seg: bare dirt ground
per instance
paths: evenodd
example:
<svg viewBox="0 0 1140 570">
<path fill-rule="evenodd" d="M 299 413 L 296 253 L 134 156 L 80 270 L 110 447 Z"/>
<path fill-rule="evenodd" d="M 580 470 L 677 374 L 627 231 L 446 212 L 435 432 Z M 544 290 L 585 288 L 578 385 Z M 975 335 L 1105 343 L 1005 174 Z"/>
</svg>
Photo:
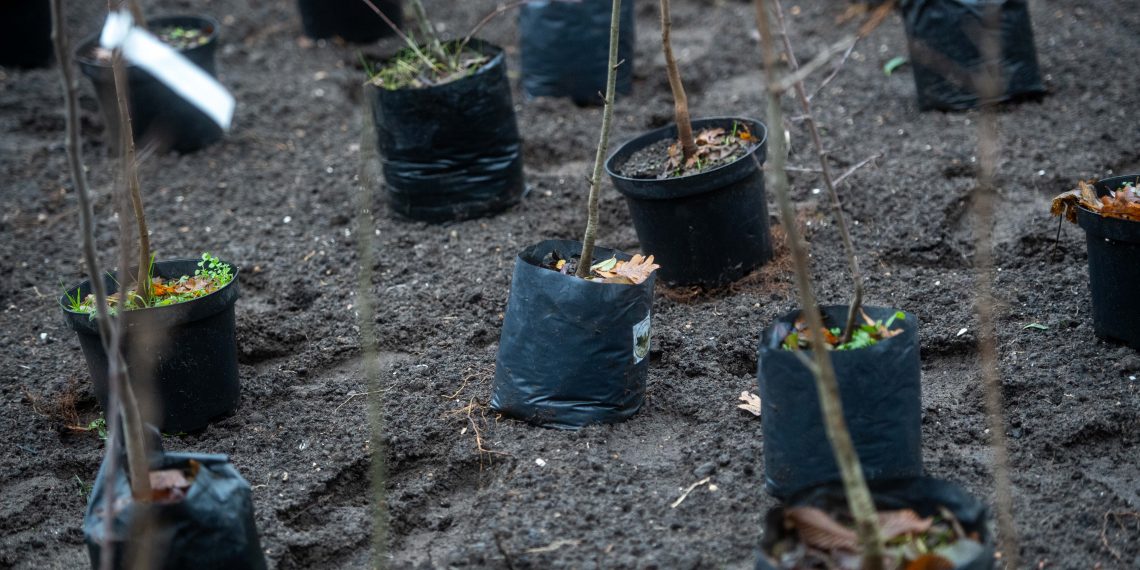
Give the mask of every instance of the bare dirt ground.
<svg viewBox="0 0 1140 570">
<path fill-rule="evenodd" d="M 244 401 L 237 413 L 200 433 L 166 438 L 167 448 L 227 453 L 252 485 L 264 550 L 273 568 L 361 568 L 367 566 L 372 498 L 368 492 L 369 438 L 364 391 L 355 289 L 359 238 L 373 243 L 381 361 L 385 417 L 393 566 L 401 568 L 747 568 L 754 560 L 763 513 L 776 503 L 763 492 L 760 422 L 734 406 L 741 391 L 755 391 L 756 342 L 762 328 L 795 306 L 786 254 L 730 290 L 683 302 L 661 292 L 656 299 L 648 395 L 644 408 L 628 422 L 571 433 L 539 429 L 497 416 L 485 409 L 514 256 L 522 247 L 545 238 L 578 238 L 586 216 L 582 205 L 601 112 L 559 100 L 517 101 L 530 195 L 498 217 L 440 226 L 393 219 L 377 197 L 376 234 L 361 236 L 355 224 L 362 112 L 356 47 L 299 44 L 299 21 L 292 2 L 160 0 L 146 3 L 152 15 L 202 10 L 224 22 L 219 74 L 240 101 L 234 129 L 224 142 L 195 154 L 153 156 L 141 172 L 155 245 L 164 258 L 214 252 L 244 268 L 237 314 Z M 1135 143 L 1140 12 L 1127 0 L 1031 1 L 1041 69 L 1050 92 L 1043 101 L 1002 108 L 997 243 L 1000 351 L 1023 561 L 1026 568 L 1140 568 L 1138 457 L 1140 354 L 1092 336 L 1083 233 L 1066 224 L 1053 252 L 1056 222 L 1047 216 L 1049 198 L 1083 179 L 1140 170 Z M 815 100 L 837 168 L 844 169 L 875 153 L 881 157 L 849 178 L 842 189 L 868 276 L 869 303 L 907 308 L 921 319 L 925 459 L 929 474 L 955 480 L 992 501 L 988 442 L 979 379 L 972 300 L 974 251 L 968 195 L 974 185 L 977 113 L 918 113 L 909 68 L 884 77 L 882 63 L 907 51 L 900 19 L 892 15 Z M 97 436 L 69 431 L 54 407 L 74 396 L 82 423 L 98 414 L 76 338 L 63 325 L 57 301 L 62 286 L 82 279 L 74 196 L 65 168 L 64 130 L 57 70 L 0 70 L 0 261 L 0 371 L 0 567 L 75 568 L 85 564 L 80 517 L 103 450 Z M 763 115 L 761 76 L 750 3 L 721 0 L 681 0 L 674 7 L 674 36 L 695 116 Z M 672 106 L 657 42 L 656 2 L 640 1 L 634 93 L 617 104 L 615 138 L 621 141 L 670 121 Z M 792 173 L 800 219 L 811 240 L 818 291 L 824 302 L 844 302 L 849 291 L 841 250 L 814 173 Z M 84 85 L 83 122 L 103 244 L 115 242 L 109 195 L 113 174 L 93 93 Z M 788 1 L 792 39 L 804 61 L 855 26 L 836 24 L 839 2 Z M 606 184 L 599 243 L 633 252 L 639 248 L 624 202 Z M 463 34 L 496 3 L 427 1 L 447 33 Z M 101 3 L 70 2 L 70 28 L 77 38 L 99 28 Z M 481 36 L 507 47 L 511 69 L 519 68 L 513 15 L 488 25 Z M 801 124 L 791 123 L 792 165 L 810 167 L 814 160 Z M 365 50 L 380 55 L 399 46 L 387 40 Z M 683 488 L 711 476 L 675 508 Z M 474 426 L 491 454 L 477 451 Z"/>
</svg>

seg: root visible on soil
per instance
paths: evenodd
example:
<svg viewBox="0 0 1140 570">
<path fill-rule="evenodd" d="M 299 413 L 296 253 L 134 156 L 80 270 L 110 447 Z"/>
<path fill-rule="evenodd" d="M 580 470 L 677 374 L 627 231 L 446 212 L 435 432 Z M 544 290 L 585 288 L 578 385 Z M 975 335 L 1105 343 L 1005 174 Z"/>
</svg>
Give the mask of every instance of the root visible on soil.
<svg viewBox="0 0 1140 570">
<path fill-rule="evenodd" d="M 1104 514 L 1100 535 L 1101 541 L 1106 550 L 1119 562 L 1123 561 L 1121 553 L 1112 547 L 1109 542 L 1107 533 L 1110 517 L 1123 530 L 1127 530 L 1123 524 L 1122 519 L 1127 518 L 1133 518 L 1140 519 L 1140 512 L 1131 511 L 1117 512 L 1110 511 Z"/>
</svg>

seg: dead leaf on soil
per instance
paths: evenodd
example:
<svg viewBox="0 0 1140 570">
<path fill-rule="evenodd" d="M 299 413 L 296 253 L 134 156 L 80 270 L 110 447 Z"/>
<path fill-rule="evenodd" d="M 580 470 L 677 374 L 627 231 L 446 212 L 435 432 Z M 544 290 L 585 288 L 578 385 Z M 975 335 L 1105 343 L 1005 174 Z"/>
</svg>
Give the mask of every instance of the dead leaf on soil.
<svg viewBox="0 0 1140 570">
<path fill-rule="evenodd" d="M 152 489 L 152 500 L 157 503 L 176 503 L 184 499 L 198 472 L 200 465 L 196 460 L 189 460 L 188 467 L 182 468 L 149 471 L 149 478 Z"/>
<path fill-rule="evenodd" d="M 756 416 L 761 416 L 761 400 L 759 396 L 755 394 L 746 391 L 742 391 L 738 399 L 745 402 L 737 405 L 738 408 L 747 411 Z"/>
<path fill-rule="evenodd" d="M 651 255 L 647 257 L 637 254 L 628 261 L 618 260 L 614 257 L 591 266 L 592 272 L 606 283 L 633 284 L 639 284 L 648 279 L 652 272 L 661 266 L 652 262 L 655 258 Z"/>
<path fill-rule="evenodd" d="M 785 510 L 785 517 L 798 529 L 801 539 L 805 544 L 824 550 L 846 550 L 854 552 L 858 550 L 858 540 L 854 530 L 841 524 L 824 511 L 813 507 L 796 507 Z M 928 531 L 933 523 L 933 518 L 922 518 L 910 509 L 878 512 L 878 516 L 881 535 L 885 541 L 907 534 L 918 534 Z"/>
<path fill-rule="evenodd" d="M 1055 216 L 1063 215 L 1065 219 L 1073 223 L 1077 222 L 1077 207 L 1081 206 L 1098 213 L 1102 216 L 1135 221 L 1140 221 L 1140 193 L 1135 185 L 1128 183 L 1112 191 L 1106 196 L 1098 196 L 1092 182 L 1084 181 L 1078 181 L 1078 189 L 1065 192 L 1054 197 L 1051 202 L 1050 213 Z"/>
</svg>

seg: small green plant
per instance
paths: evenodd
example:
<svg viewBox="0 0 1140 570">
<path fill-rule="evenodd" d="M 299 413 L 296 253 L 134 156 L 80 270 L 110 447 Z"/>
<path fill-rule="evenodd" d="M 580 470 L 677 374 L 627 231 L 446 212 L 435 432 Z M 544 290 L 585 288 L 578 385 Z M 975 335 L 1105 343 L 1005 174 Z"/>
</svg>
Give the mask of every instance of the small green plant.
<svg viewBox="0 0 1140 570">
<path fill-rule="evenodd" d="M 93 420 L 86 426 L 86 430 L 95 432 L 101 440 L 106 440 L 108 436 L 106 420 L 103 416 L 101 416 Z"/>
<path fill-rule="evenodd" d="M 890 329 L 897 320 L 905 320 L 906 316 L 904 312 L 898 311 L 885 320 L 872 320 L 863 313 L 864 323 L 853 330 L 849 341 L 843 342 L 839 341 L 844 330 L 840 327 L 825 328 L 822 335 L 825 347 L 829 350 L 843 351 L 867 348 L 902 332 L 901 329 Z M 797 350 L 810 348 L 813 335 L 808 332 L 807 324 L 801 319 L 796 321 L 795 328 L 784 339 L 782 345 L 785 350 Z"/>
<path fill-rule="evenodd" d="M 76 491 L 77 495 L 85 499 L 90 495 L 93 487 L 93 482 L 86 482 L 77 475 L 74 476 L 74 481 L 76 485 Z"/>
<path fill-rule="evenodd" d="M 208 252 L 203 252 L 201 259 L 198 264 L 199 269 L 195 271 L 195 276 L 213 279 L 219 287 L 225 286 L 233 280 L 232 266 L 223 262 L 217 257 L 212 255 Z"/>
</svg>

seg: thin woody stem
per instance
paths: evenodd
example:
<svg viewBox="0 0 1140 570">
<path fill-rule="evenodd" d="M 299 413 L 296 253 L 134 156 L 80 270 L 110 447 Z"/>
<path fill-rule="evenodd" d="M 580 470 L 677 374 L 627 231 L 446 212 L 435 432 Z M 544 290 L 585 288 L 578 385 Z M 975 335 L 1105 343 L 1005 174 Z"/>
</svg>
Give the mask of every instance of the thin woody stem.
<svg viewBox="0 0 1140 570">
<path fill-rule="evenodd" d="M 795 82 L 794 88 L 820 164 L 821 172 L 830 200 L 833 213 L 847 259 L 853 283 L 853 292 L 846 321 L 840 341 L 845 342 L 849 341 L 855 327 L 862 305 L 864 293 L 864 286 L 857 255 L 827 156 L 803 81 Z M 777 23 L 790 69 L 794 72 L 800 68 L 786 27 L 786 23 L 780 0 L 774 0 L 773 4 Z"/>
<path fill-rule="evenodd" d="M 668 78 L 675 104 L 675 120 L 678 132 L 678 139 L 681 145 L 683 158 L 686 161 L 696 154 L 697 148 L 693 135 L 690 115 L 687 98 L 671 43 L 671 17 L 669 0 L 660 0 L 660 11 L 663 48 Z"/>
<path fill-rule="evenodd" d="M 997 349 L 997 335 L 994 317 L 993 284 L 993 230 L 997 189 L 995 180 L 999 153 L 999 127 L 995 104 L 1002 92 L 1000 57 L 1000 9 L 995 5 L 986 10 L 980 43 L 985 63 L 981 72 L 973 81 L 982 104 L 978 130 L 978 149 L 979 163 L 978 184 L 974 191 L 974 210 L 977 217 L 975 266 L 977 270 L 977 297 L 976 304 L 979 321 L 979 352 L 989 430 L 992 443 L 996 512 L 1005 568 L 1019 568 L 1019 539 L 1013 514 L 1011 471 L 1003 409 L 1003 401 Z"/>
<path fill-rule="evenodd" d="M 591 179 L 588 201 L 588 214 L 587 225 L 582 242 L 582 250 L 575 276 L 583 279 L 589 276 L 592 262 L 598 222 L 598 205 L 603 166 L 608 149 L 612 122 L 616 83 L 616 74 L 618 63 L 618 49 L 621 12 L 621 0 L 613 0 L 611 18 L 607 81 L 604 102 L 602 126 Z"/>
<path fill-rule="evenodd" d="M 862 549 L 862 569 L 867 570 L 883 570 L 883 544 L 874 505 L 846 424 L 836 376 L 829 354 L 822 342 L 811 342 L 815 367 L 809 367 L 815 378 L 825 429 L 839 468 L 846 494 L 849 509 L 856 523 L 856 532 Z M 784 136 L 769 136 L 769 156 L 773 163 L 767 171 L 768 186 L 775 190 L 783 224 L 792 256 L 803 315 L 812 331 L 823 330 L 822 318 L 811 285 L 810 270 L 806 248 L 795 222 L 795 213 L 789 196 L 787 175 L 784 169 L 787 151 Z M 760 33 L 767 87 L 767 116 L 770 125 L 783 125 L 783 114 L 779 104 L 782 91 L 778 78 L 776 50 L 765 0 L 754 0 L 757 24 Z"/>
<path fill-rule="evenodd" d="M 123 423 L 132 493 L 136 501 L 150 501 L 151 493 L 141 415 L 127 373 L 126 367 L 119 352 L 119 357 L 109 360 L 109 379 L 119 387 L 118 393 L 122 407 L 121 419 Z M 131 192 L 137 193 L 137 166 L 133 159 L 133 135 L 129 112 L 125 63 L 121 51 L 117 49 L 112 54 L 112 63 L 119 113 L 124 186 L 121 190 L 117 199 L 120 218 L 120 276 L 125 275 L 129 265 L 130 233 L 127 229 L 125 218 L 132 199 Z M 112 330 L 112 348 L 118 352 L 123 345 L 126 325 L 125 316 L 127 309 L 127 282 L 122 278 L 119 293 L 119 309 L 114 316 L 117 324 Z M 136 291 L 149 289 L 149 280 L 144 277 L 139 282 Z M 145 232 L 145 222 L 139 226 Z M 146 272 L 146 264 L 139 271 Z"/>
</svg>

